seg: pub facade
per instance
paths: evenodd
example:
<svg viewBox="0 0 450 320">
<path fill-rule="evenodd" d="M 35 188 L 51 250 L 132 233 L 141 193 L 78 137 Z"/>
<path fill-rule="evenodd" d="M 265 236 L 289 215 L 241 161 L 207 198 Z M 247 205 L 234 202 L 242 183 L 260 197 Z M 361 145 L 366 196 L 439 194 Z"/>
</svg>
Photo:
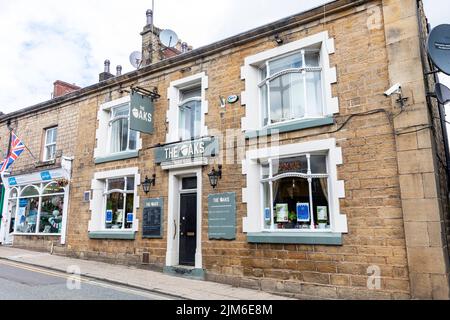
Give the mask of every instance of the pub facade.
<svg viewBox="0 0 450 320">
<path fill-rule="evenodd" d="M 442 124 L 436 120 L 439 108 L 427 99 L 425 89 L 434 79 L 422 76 L 432 67 L 423 55 L 423 40 L 426 36 L 426 26 L 421 1 L 357 1 L 339 0 L 195 50 L 187 50 L 171 57 L 146 52 L 160 30 L 152 27 L 150 18 L 142 33 L 144 64 L 139 70 L 123 75 L 109 76 L 106 68 L 98 84 L 71 93 L 60 100 L 47 103 L 50 111 L 69 105 L 78 120 L 73 126 L 70 175 L 65 176 L 68 185 L 50 184 L 53 194 L 65 196 L 64 241 L 52 242 L 52 253 L 155 269 L 175 275 L 232 284 L 298 297 L 316 297 L 336 299 L 376 298 L 381 299 L 449 299 L 449 277 L 447 237 L 448 203 L 447 175 L 441 159 L 446 159 Z M 41 216 L 49 184 L 43 181 L 23 181 L 18 177 L 18 188 L 7 179 L 4 209 L 14 202 L 21 209 L 23 198 L 36 198 Z M 32 247 L 37 237 L 46 243 L 45 235 L 21 233 L 17 226 L 12 232 L 14 246 Z M 396 99 L 383 94 L 392 84 L 400 82 L 406 105 L 399 105 Z M 31 109 L 20 114 L 6 115 L 0 120 L 6 131 L 6 120 L 30 116 L 41 117 Z M 28 184 L 36 185 L 34 193 L 27 195 Z M 16 224 L 23 210 L 14 209 Z M 49 176 L 60 178 L 56 171 Z"/>
</svg>

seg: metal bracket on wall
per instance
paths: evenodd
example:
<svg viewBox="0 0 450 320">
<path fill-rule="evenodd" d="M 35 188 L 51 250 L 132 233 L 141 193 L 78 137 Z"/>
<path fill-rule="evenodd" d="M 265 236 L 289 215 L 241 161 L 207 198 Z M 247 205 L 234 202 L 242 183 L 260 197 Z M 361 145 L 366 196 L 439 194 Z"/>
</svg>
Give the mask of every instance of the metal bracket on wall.
<svg viewBox="0 0 450 320">
<path fill-rule="evenodd" d="M 158 93 L 158 91 L 157 87 L 154 87 L 153 91 L 148 90 L 138 86 L 132 86 L 131 89 L 133 93 L 137 93 L 142 95 L 145 96 L 150 97 L 153 101 L 158 99 L 161 97 Z"/>
</svg>

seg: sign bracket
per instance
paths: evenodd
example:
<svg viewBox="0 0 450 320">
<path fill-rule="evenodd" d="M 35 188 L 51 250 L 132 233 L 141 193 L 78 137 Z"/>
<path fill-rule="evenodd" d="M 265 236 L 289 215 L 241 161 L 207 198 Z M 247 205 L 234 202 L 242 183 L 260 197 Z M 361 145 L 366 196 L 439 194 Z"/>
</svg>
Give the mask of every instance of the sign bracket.
<svg viewBox="0 0 450 320">
<path fill-rule="evenodd" d="M 148 90 L 138 86 L 133 86 L 132 85 L 131 90 L 133 93 L 137 93 L 150 98 L 151 98 L 153 102 L 161 97 L 158 93 L 158 91 L 157 87 L 154 87 L 153 91 Z"/>
</svg>

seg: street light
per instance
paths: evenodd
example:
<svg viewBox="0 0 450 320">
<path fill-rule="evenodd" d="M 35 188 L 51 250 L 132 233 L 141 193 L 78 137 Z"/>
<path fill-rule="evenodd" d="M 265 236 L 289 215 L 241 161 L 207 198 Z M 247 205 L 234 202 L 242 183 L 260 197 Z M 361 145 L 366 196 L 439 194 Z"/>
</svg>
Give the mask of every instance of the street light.
<svg viewBox="0 0 450 320">
<path fill-rule="evenodd" d="M 217 186 L 218 182 L 218 180 L 222 178 L 222 165 L 219 165 L 218 167 L 218 171 L 216 171 L 214 167 L 210 173 L 208 173 L 208 176 L 210 183 L 214 190 Z"/>
<path fill-rule="evenodd" d="M 143 183 L 142 181 L 142 186 L 145 193 L 146 194 L 148 194 L 151 186 L 155 186 L 156 180 L 156 174 L 153 174 L 152 179 L 149 179 L 147 175 L 145 179 Z"/>
</svg>

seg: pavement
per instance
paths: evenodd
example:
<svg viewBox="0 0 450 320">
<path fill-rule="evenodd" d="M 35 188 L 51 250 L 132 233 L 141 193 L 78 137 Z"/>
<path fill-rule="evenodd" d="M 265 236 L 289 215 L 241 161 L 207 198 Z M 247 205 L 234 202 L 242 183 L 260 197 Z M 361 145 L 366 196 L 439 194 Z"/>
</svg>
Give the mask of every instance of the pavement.
<svg viewBox="0 0 450 320">
<path fill-rule="evenodd" d="M 289 298 L 251 289 L 239 288 L 233 287 L 229 285 L 205 281 L 189 279 L 169 275 L 158 272 L 140 269 L 128 266 L 116 265 L 94 261 L 77 259 L 45 253 L 26 250 L 3 246 L 0 246 L 0 259 L 25 265 L 42 268 L 58 272 L 69 273 L 76 271 L 83 277 L 87 279 L 93 279 L 111 284 L 124 286 L 138 290 L 144 290 L 151 293 L 170 296 L 176 299 L 199 300 L 288 300 Z"/>
</svg>

